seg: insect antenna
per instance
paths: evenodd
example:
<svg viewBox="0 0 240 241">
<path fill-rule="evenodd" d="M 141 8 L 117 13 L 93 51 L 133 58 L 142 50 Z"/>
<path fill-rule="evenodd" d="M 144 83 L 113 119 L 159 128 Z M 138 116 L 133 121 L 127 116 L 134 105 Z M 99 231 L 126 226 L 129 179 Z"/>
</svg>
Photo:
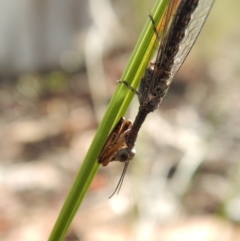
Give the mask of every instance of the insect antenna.
<svg viewBox="0 0 240 241">
<path fill-rule="evenodd" d="M 129 162 L 125 162 L 124 168 L 122 172 L 121 176 L 116 188 L 112 194 L 109 198 L 109 199 L 114 196 L 114 195 L 117 191 L 117 195 L 118 194 L 120 190 L 125 176 L 128 166 Z"/>
</svg>

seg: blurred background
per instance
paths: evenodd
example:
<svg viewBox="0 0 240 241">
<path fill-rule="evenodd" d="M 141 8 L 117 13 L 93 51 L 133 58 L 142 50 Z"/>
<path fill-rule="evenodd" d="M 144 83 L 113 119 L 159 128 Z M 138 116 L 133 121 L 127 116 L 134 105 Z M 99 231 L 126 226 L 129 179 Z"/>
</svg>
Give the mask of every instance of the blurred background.
<svg viewBox="0 0 240 241">
<path fill-rule="evenodd" d="M 32 1 L 24 0 L 20 1 L 2 0 L 0 4 L 0 114 L 0 240 L 5 241 L 42 241 L 47 239 L 103 115 L 134 47 L 154 3 L 154 0 L 112 0 Z M 66 240 L 104 241 L 113 240 L 189 241 L 227 241 L 240 239 L 240 92 L 240 82 L 238 78 L 240 71 L 240 56 L 239 52 L 240 34 L 240 4 L 239 0 L 225 1 L 217 0 L 197 41 L 190 54 L 173 82 L 169 91 L 158 110 L 148 116 L 140 133 L 136 146 L 137 154 L 129 167 L 120 194 L 108 199 L 115 188 L 123 168 L 122 163 L 114 163 L 105 168 L 101 168 L 90 188 L 85 200 L 71 226 Z M 138 101 L 135 97 L 126 118 L 134 119 L 138 109 Z"/>
</svg>

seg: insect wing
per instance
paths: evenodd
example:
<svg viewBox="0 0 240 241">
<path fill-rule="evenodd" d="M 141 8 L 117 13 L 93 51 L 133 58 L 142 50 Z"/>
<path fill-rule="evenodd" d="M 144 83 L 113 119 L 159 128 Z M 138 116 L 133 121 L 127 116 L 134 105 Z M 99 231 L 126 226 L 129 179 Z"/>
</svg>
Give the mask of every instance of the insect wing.
<svg viewBox="0 0 240 241">
<path fill-rule="evenodd" d="M 180 45 L 179 50 L 174 59 L 174 63 L 173 67 L 171 71 L 171 78 L 175 75 L 185 60 L 190 51 L 194 44 L 202 28 L 211 9 L 213 5 L 214 1 L 215 0 L 199 0 L 199 1 L 198 5 L 195 10 L 192 14 L 190 22 L 185 34 L 184 38 L 182 40 Z"/>
</svg>

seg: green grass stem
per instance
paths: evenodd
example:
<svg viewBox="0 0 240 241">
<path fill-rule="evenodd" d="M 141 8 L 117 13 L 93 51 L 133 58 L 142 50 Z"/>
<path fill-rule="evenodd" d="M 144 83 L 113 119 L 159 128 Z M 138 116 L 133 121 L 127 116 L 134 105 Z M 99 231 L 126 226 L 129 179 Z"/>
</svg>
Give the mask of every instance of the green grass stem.
<svg viewBox="0 0 240 241">
<path fill-rule="evenodd" d="M 100 152 L 109 134 L 119 120 L 126 112 L 134 95 L 125 85 L 119 84 L 113 97 L 110 103 L 94 138 L 87 154 L 78 173 L 73 185 L 69 193 L 60 213 L 48 241 L 58 241 L 63 240 L 72 221 L 77 211 L 85 196 L 92 181 L 98 170 L 99 166 L 97 159 Z M 153 30 L 152 23 L 148 17 L 147 23 L 146 23 L 126 68 L 122 76 L 121 80 L 125 80 L 133 87 L 136 89 L 152 54 L 152 50 L 156 39 L 156 36 Z M 157 0 L 150 14 L 152 15 L 157 25 L 158 24 L 169 1 L 170 0 Z M 106 201 L 108 200 L 106 196 Z"/>
</svg>

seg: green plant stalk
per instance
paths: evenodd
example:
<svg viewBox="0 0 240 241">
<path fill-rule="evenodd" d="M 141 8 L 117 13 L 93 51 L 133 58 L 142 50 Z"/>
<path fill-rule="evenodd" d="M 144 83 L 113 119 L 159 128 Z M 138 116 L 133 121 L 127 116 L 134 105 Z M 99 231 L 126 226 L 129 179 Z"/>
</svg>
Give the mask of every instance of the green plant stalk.
<svg viewBox="0 0 240 241">
<path fill-rule="evenodd" d="M 128 108 L 134 95 L 124 84 L 119 84 L 117 89 L 109 105 L 105 115 L 99 127 L 86 156 L 79 171 L 72 187 L 64 204 L 57 220 L 49 238 L 49 241 L 58 241 L 63 240 L 70 225 L 79 207 L 82 202 L 87 191 L 99 167 L 99 163 L 97 161 L 98 156 L 109 134 L 120 118 L 124 115 Z M 149 61 L 156 38 L 156 36 L 153 30 L 152 22 L 148 19 L 143 30 L 121 79 L 127 81 L 132 87 L 137 88 L 137 87 Z M 157 25 L 162 17 L 165 9 L 170 0 L 157 0 L 151 13 Z"/>
</svg>

